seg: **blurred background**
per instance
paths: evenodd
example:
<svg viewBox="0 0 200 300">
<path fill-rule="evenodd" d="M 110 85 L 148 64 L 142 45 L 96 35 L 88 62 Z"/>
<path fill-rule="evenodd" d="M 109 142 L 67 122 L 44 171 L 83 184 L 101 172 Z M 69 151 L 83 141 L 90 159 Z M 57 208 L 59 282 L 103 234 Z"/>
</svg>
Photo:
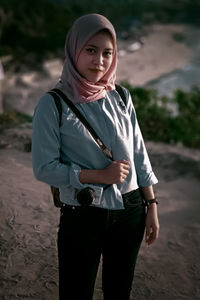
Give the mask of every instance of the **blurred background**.
<svg viewBox="0 0 200 300">
<path fill-rule="evenodd" d="M 200 120 L 199 90 L 200 82 L 200 0 L 194 0 L 92 0 L 37 0 L 33 1 L 27 0 L 0 0 L 0 72 L 1 92 L 0 111 L 6 113 L 16 111 L 31 117 L 40 96 L 54 85 L 58 79 L 62 69 L 63 51 L 66 34 L 73 21 L 81 15 L 94 12 L 102 14 L 109 18 L 116 28 L 118 39 L 118 52 L 119 56 L 118 75 L 118 81 L 129 86 L 134 99 L 139 119 L 144 120 L 141 125 L 145 138 L 152 140 L 160 140 L 166 142 L 180 142 L 188 146 L 200 147 L 200 138 L 199 134 Z M 1 123 L 6 121 L 6 116 L 0 118 Z"/>
<path fill-rule="evenodd" d="M 143 242 L 138 260 L 132 294 L 135 300 L 161 300 L 178 299 L 200 300 L 200 216 L 199 186 L 200 172 L 200 0 L 41 0 L 0 0 L 0 271 L 0 299 L 5 300 L 23 299 L 50 300 L 58 300 L 58 269 L 56 239 L 59 220 L 59 210 L 54 207 L 49 186 L 35 179 L 32 172 L 31 153 L 32 119 L 35 108 L 41 96 L 55 85 L 61 73 L 64 56 L 64 46 L 66 34 L 72 23 L 78 17 L 87 13 L 99 13 L 108 17 L 116 28 L 118 40 L 118 62 L 117 81 L 125 86 L 130 90 L 152 165 L 159 182 L 155 187 L 155 193 L 159 200 L 159 212 L 161 228 L 159 240 L 149 250 Z M 95 288 L 94 300 L 102 300 L 100 267 Z"/>
</svg>

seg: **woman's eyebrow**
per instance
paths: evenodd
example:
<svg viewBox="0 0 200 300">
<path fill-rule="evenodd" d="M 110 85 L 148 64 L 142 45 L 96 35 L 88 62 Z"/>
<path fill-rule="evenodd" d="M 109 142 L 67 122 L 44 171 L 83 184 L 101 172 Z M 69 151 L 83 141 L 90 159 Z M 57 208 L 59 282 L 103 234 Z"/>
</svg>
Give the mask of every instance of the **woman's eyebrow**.
<svg viewBox="0 0 200 300">
<path fill-rule="evenodd" d="M 98 48 L 98 47 L 92 44 L 87 44 L 86 47 L 89 47 Z"/>
<path fill-rule="evenodd" d="M 97 49 L 98 47 L 92 44 L 87 44 L 86 47 L 92 47 Z M 108 50 L 113 51 L 113 48 L 105 48 L 105 50 Z"/>
<path fill-rule="evenodd" d="M 105 48 L 105 50 L 112 51 L 113 51 L 113 48 Z"/>
</svg>

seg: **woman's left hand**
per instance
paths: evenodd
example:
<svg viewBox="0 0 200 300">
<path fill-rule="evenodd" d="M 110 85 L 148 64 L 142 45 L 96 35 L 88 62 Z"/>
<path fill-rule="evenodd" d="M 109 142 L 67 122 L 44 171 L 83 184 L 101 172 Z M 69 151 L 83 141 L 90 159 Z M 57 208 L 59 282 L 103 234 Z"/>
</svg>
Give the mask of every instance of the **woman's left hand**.
<svg viewBox="0 0 200 300">
<path fill-rule="evenodd" d="M 159 224 L 157 210 L 157 205 L 154 203 L 150 205 L 147 210 L 146 223 L 146 227 L 145 240 L 148 245 L 150 245 L 155 242 L 155 241 L 158 237 L 159 233 Z"/>
</svg>

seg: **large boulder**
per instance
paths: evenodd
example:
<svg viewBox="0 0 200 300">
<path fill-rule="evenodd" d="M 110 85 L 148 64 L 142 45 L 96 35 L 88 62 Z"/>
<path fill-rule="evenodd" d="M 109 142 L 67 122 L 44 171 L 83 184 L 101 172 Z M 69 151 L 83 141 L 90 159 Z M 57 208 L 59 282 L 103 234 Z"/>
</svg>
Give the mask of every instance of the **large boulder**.
<svg viewBox="0 0 200 300">
<path fill-rule="evenodd" d="M 6 74 L 5 83 L 3 87 L 3 103 L 4 111 L 7 112 L 14 110 L 32 116 L 36 105 L 41 96 L 55 85 L 58 80 L 62 70 L 62 62 L 58 59 L 53 59 L 55 60 L 48 61 L 44 63 L 40 71 L 30 71 L 22 72 L 11 74 Z"/>
</svg>

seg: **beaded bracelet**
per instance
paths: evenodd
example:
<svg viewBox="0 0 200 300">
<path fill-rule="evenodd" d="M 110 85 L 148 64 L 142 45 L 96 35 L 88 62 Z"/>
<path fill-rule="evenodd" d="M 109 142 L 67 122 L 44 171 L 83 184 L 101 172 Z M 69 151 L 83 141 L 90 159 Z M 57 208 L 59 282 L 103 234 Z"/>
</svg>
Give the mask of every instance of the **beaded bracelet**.
<svg viewBox="0 0 200 300">
<path fill-rule="evenodd" d="M 145 201 L 145 206 L 149 206 L 153 203 L 156 203 L 158 206 L 158 203 L 157 198 L 152 198 L 154 199 L 146 200 Z"/>
</svg>

